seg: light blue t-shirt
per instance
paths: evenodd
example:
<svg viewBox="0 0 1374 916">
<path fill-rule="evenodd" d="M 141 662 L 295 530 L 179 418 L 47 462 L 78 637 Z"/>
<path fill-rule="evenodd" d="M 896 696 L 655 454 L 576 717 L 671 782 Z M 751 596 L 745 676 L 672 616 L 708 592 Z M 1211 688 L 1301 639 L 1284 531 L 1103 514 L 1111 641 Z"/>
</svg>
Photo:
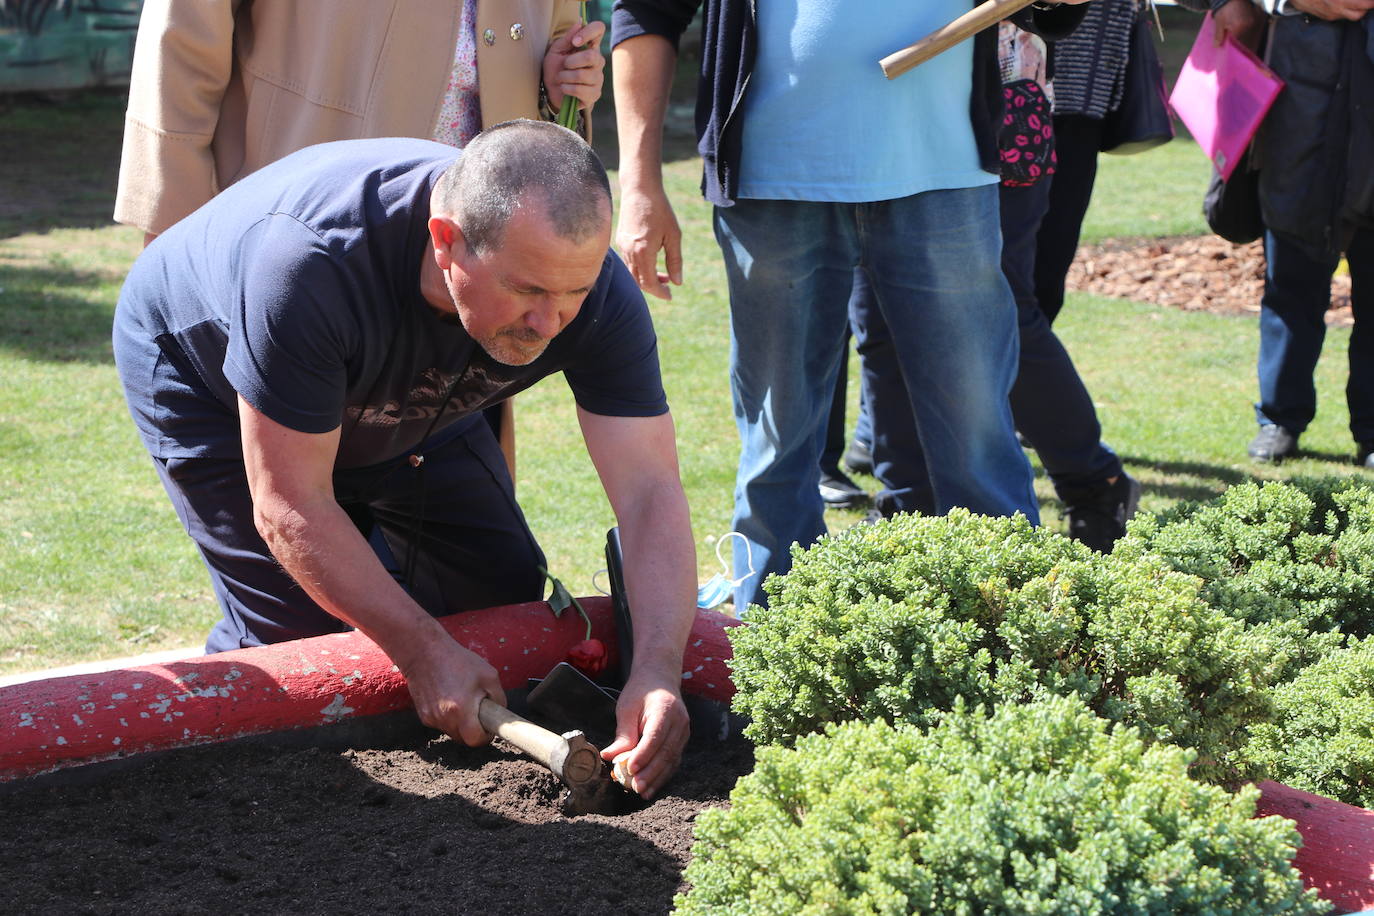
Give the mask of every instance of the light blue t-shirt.
<svg viewBox="0 0 1374 916">
<path fill-rule="evenodd" d="M 757 0 L 759 51 L 743 100 L 743 146 L 739 198 L 856 202 L 894 199 L 929 190 L 973 187 L 997 182 L 997 177 L 981 169 L 970 117 L 973 41 L 964 42 L 892 81 L 885 78 L 878 60 L 932 32 L 972 8 L 969 0 Z"/>
</svg>

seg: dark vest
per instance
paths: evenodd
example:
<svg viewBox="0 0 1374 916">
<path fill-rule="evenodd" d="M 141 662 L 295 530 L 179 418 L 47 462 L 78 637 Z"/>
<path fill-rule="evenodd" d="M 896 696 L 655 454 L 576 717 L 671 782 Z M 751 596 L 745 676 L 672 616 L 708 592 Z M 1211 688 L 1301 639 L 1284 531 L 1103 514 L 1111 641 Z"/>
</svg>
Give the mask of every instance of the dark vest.
<svg viewBox="0 0 1374 916">
<path fill-rule="evenodd" d="M 1374 16 L 1367 15 L 1360 21 L 1326 21 L 1303 15 L 1277 17 L 1268 61 L 1285 84 L 1258 133 L 1255 155 L 1260 172 L 1260 197 L 1265 226 L 1319 260 L 1333 260 L 1344 250 L 1356 228 L 1374 228 Z"/>
</svg>

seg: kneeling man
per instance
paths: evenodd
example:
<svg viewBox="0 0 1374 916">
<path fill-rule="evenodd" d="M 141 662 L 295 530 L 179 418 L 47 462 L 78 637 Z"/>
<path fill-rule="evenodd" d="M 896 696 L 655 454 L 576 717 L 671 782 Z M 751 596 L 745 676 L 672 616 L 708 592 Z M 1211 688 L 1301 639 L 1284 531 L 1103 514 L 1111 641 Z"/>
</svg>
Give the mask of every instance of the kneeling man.
<svg viewBox="0 0 1374 916">
<path fill-rule="evenodd" d="M 581 138 L 549 123 L 516 120 L 487 129 L 460 152 L 438 143 L 397 139 L 344 141 L 304 149 L 236 183 L 157 239 L 135 263 L 123 288 L 114 324 L 115 356 L 130 410 L 179 516 L 203 555 L 224 614 L 206 644 L 211 652 L 357 628 L 378 643 L 404 674 L 421 720 L 473 745 L 489 740 L 476 715 L 481 697 L 505 702 L 496 670 L 449 637 L 432 615 L 540 599 L 543 556 L 516 502 L 509 470 L 482 410 L 561 370 L 574 393 L 583 436 L 622 531 L 635 638 L 633 671 L 619 702 L 617 738 L 605 755 L 629 751 L 635 789 L 651 797 L 676 768 L 689 726 L 679 692 L 683 651 L 694 613 L 695 556 L 651 320 L 638 287 L 609 247 L 612 201 L 604 168 Z"/>
</svg>

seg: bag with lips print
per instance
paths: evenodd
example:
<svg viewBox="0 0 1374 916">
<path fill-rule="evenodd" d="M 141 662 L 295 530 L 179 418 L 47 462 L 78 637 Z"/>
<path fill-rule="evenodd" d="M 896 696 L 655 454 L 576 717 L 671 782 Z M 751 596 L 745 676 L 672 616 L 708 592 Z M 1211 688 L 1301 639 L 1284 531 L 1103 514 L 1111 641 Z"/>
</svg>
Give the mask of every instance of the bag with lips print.
<svg viewBox="0 0 1374 916">
<path fill-rule="evenodd" d="M 1030 79 L 1019 79 L 1003 84 L 1005 107 L 1003 120 L 999 133 L 1002 184 L 1013 187 L 1023 187 L 1033 185 L 1043 177 L 1054 173 L 1056 160 L 1050 103 L 1039 83 Z"/>
</svg>

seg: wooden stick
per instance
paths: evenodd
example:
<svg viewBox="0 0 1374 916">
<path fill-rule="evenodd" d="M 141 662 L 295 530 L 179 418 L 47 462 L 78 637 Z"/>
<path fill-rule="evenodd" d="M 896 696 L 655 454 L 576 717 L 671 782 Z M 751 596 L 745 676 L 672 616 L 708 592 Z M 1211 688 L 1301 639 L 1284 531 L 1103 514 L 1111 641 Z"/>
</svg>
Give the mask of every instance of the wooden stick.
<svg viewBox="0 0 1374 916">
<path fill-rule="evenodd" d="M 562 779 L 568 755 L 568 741 L 562 736 L 539 726 L 510 711 L 505 707 L 484 698 L 479 703 L 479 719 L 484 728 L 490 733 L 501 737 L 510 742 Z"/>
<path fill-rule="evenodd" d="M 924 62 L 1031 4 L 1034 0 L 986 0 L 972 10 L 909 46 L 885 57 L 879 62 L 887 79 L 893 79 Z"/>
<path fill-rule="evenodd" d="M 559 735 L 529 721 L 484 697 L 479 704 L 479 720 L 486 730 L 507 740 L 552 772 L 569 790 L 563 802 L 564 813 L 569 815 L 614 813 L 619 797 L 611 791 L 612 779 L 609 767 L 601 759 L 599 750 L 589 742 L 581 731 L 572 731 Z"/>
</svg>

